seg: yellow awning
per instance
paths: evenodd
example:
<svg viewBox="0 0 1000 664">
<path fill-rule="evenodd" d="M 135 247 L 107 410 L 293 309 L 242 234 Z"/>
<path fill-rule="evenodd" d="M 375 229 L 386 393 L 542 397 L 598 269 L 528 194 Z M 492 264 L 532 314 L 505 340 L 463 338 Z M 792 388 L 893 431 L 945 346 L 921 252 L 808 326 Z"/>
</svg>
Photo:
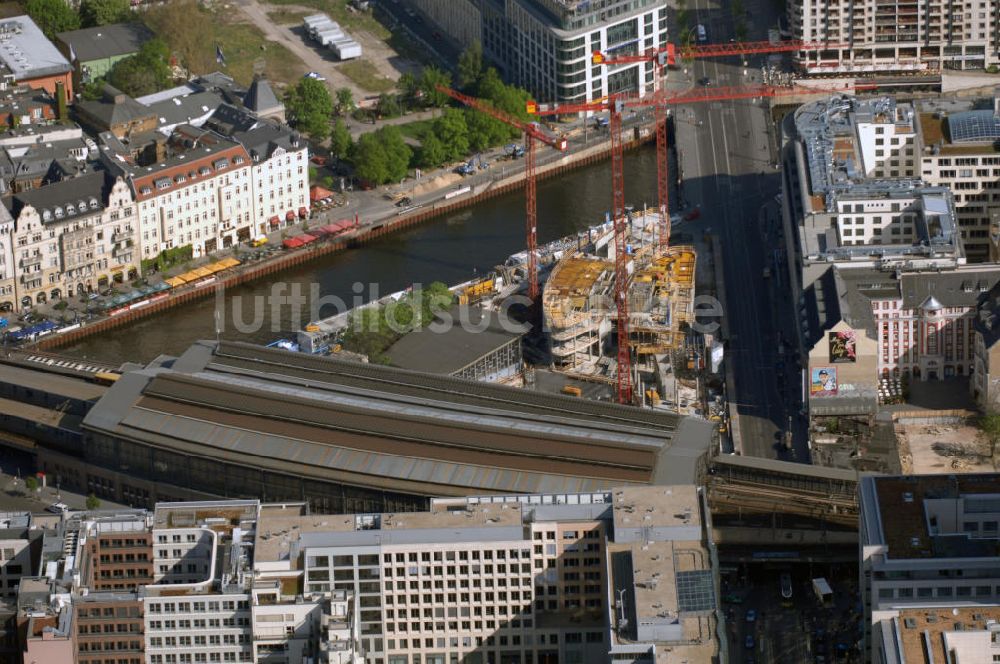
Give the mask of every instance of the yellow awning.
<svg viewBox="0 0 1000 664">
<path fill-rule="evenodd" d="M 172 287 L 177 287 L 186 283 L 186 280 L 180 276 L 178 276 L 166 280 L 165 284 L 166 283 Z"/>
</svg>

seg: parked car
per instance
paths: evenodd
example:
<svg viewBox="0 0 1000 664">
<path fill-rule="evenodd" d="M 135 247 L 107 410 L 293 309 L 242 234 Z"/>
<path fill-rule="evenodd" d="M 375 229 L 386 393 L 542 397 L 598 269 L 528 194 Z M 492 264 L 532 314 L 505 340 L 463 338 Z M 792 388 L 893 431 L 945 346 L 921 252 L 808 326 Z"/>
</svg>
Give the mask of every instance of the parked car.
<svg viewBox="0 0 1000 664">
<path fill-rule="evenodd" d="M 314 71 L 310 71 L 303 76 L 303 78 L 307 78 L 323 82 L 327 79 L 319 73 Z"/>
<path fill-rule="evenodd" d="M 755 648 L 755 643 L 753 635 L 747 635 L 745 638 L 745 648 L 751 650 Z"/>
<path fill-rule="evenodd" d="M 53 504 L 46 507 L 46 511 L 58 514 L 61 514 L 69 511 L 69 507 L 64 503 L 58 502 Z"/>
<path fill-rule="evenodd" d="M 755 622 L 757 617 L 757 612 L 753 609 L 748 609 L 745 614 L 746 622 L 751 623 Z"/>
</svg>

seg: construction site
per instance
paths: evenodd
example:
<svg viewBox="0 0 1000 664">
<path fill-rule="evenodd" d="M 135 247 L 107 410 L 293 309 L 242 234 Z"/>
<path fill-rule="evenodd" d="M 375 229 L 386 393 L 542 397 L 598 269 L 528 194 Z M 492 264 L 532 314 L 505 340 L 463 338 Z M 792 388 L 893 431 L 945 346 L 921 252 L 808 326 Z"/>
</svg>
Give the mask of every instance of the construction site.
<svg viewBox="0 0 1000 664">
<path fill-rule="evenodd" d="M 546 281 L 542 299 L 544 324 L 550 338 L 553 369 L 581 377 L 617 382 L 618 310 L 614 293 L 616 279 L 614 229 L 610 224 L 598 229 L 591 243 L 556 263 Z M 692 321 L 695 281 L 696 253 L 693 247 L 682 245 L 666 246 L 659 241 L 660 223 L 659 213 L 628 214 L 626 280 L 628 307 L 628 347 L 631 355 L 637 359 L 635 368 L 657 370 L 677 350 L 683 348 L 685 335 L 681 325 Z"/>
</svg>

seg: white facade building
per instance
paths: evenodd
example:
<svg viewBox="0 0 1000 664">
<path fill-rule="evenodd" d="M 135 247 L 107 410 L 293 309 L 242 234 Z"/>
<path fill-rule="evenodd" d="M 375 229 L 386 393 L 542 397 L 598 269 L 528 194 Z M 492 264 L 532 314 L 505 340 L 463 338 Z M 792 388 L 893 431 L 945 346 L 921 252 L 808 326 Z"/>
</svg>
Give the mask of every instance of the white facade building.
<svg viewBox="0 0 1000 664">
<path fill-rule="evenodd" d="M 875 647 L 871 639 L 872 625 L 892 616 L 899 608 L 922 606 L 970 606 L 976 604 L 997 604 L 1000 599 L 1000 558 L 996 552 L 1000 536 L 1000 494 L 997 490 L 1000 474 L 984 475 L 937 475 L 894 477 L 862 477 L 859 488 L 860 532 L 859 586 L 865 613 L 866 644 Z"/>
<path fill-rule="evenodd" d="M 793 38 L 811 42 L 824 42 L 830 45 L 828 50 L 801 52 L 797 58 L 798 64 L 810 73 L 855 73 L 917 71 L 951 69 L 982 69 L 1000 63 L 998 51 L 997 2 L 993 0 L 974 0 L 958 5 L 938 0 L 879 0 L 875 2 L 792 0 L 788 5 L 789 24 Z"/>
<path fill-rule="evenodd" d="M 139 204 L 141 257 L 150 260 L 163 251 L 190 245 L 195 258 L 223 250 L 265 232 L 283 227 L 308 216 L 308 148 L 295 131 L 267 121 L 253 121 L 252 128 L 224 136 L 212 130 L 185 125 L 179 126 L 168 141 L 173 156 L 150 166 L 131 166 L 105 146 L 104 161 L 113 169 L 123 173 L 129 180 Z"/>
<path fill-rule="evenodd" d="M 9 239 L 0 241 L 0 245 L 9 251 L 0 263 L 5 273 L 10 265 L 15 279 L 13 298 L 17 306 L 29 306 L 34 303 L 91 292 L 110 283 L 134 279 L 138 276 L 138 253 L 136 247 L 138 220 L 135 202 L 127 185 L 122 178 L 115 178 L 101 172 L 94 172 L 50 184 L 40 189 L 24 191 L 13 196 L 12 213 L 15 217 L 13 226 L 3 223 L 0 227 L 11 228 Z"/>
<path fill-rule="evenodd" d="M 541 102 L 584 101 L 627 90 L 637 91 L 644 94 L 652 89 L 654 69 L 650 62 L 610 67 L 592 65 L 591 57 L 594 50 L 612 54 L 631 54 L 667 45 L 667 6 L 655 0 L 511 0 L 502 3 L 491 0 L 417 0 L 416 5 L 442 30 L 466 46 L 477 40 L 482 43 L 485 58 L 497 64 L 506 81 L 526 88 Z"/>
</svg>

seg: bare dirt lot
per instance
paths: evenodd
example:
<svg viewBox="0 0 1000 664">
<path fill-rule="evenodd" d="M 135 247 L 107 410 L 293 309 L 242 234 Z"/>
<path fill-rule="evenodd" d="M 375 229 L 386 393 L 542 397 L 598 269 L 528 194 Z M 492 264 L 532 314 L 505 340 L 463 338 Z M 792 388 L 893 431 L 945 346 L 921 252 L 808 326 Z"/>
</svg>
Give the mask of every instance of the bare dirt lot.
<svg viewBox="0 0 1000 664">
<path fill-rule="evenodd" d="M 904 473 L 957 473 L 996 472 L 990 456 L 989 444 L 984 441 L 975 427 L 966 425 L 906 425 L 898 428 L 900 455 Z"/>
</svg>

